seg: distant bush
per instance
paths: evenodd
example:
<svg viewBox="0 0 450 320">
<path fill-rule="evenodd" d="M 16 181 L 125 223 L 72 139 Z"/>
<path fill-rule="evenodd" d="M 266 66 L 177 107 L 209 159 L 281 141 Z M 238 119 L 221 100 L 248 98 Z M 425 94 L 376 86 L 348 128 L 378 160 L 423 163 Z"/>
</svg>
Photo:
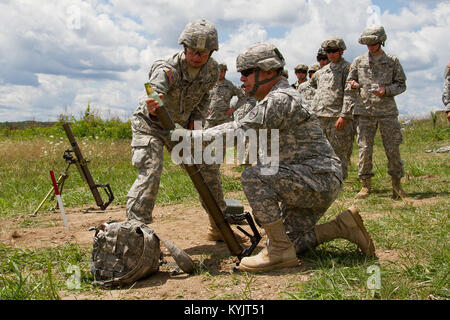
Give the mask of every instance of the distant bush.
<svg viewBox="0 0 450 320">
<path fill-rule="evenodd" d="M 65 133 L 62 124 L 69 121 L 72 130 L 76 138 L 82 137 L 96 139 L 131 139 L 132 136 L 130 122 L 129 120 L 125 122 L 117 118 L 109 120 L 103 120 L 91 107 L 89 103 L 83 116 L 78 120 L 71 116 L 60 115 L 58 121 L 49 123 L 29 121 L 9 123 L 3 123 L 0 127 L 0 138 L 7 138 L 28 139 L 40 137 L 65 137 Z"/>
</svg>

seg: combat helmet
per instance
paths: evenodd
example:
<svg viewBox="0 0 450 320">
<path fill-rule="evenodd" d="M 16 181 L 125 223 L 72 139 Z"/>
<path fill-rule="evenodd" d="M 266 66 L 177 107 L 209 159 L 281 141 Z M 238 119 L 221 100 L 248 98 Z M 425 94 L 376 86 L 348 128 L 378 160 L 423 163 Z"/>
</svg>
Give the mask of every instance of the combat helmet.
<svg viewBox="0 0 450 320">
<path fill-rule="evenodd" d="M 223 70 L 227 71 L 228 69 L 227 70 L 227 65 L 224 63 L 220 63 L 218 64 L 218 68 L 219 70 Z"/>
<path fill-rule="evenodd" d="M 210 22 L 204 19 L 199 20 L 195 20 L 188 23 L 185 27 L 179 38 L 178 43 L 183 45 L 189 47 L 197 49 L 204 49 L 212 51 L 220 49 L 219 48 L 217 31 L 214 25 Z"/>
<path fill-rule="evenodd" d="M 281 53 L 274 45 L 267 43 L 256 43 L 243 51 L 236 59 L 236 67 L 238 72 L 240 72 L 249 69 L 254 69 L 255 83 L 253 89 L 247 94 L 251 96 L 255 94 L 259 86 L 273 80 L 281 74 L 285 65 L 285 59 Z M 278 71 L 270 78 L 259 81 L 259 73 L 260 69 L 265 71 L 274 70 Z"/>
<path fill-rule="evenodd" d="M 375 45 L 379 43 L 381 43 L 384 47 L 387 36 L 385 32 L 384 27 L 380 25 L 372 25 L 365 28 L 362 33 L 358 40 L 359 44 L 370 45 Z"/>
<path fill-rule="evenodd" d="M 316 59 L 318 63 L 321 59 L 328 59 L 327 55 L 325 51 L 321 46 L 318 50 L 316 58 Z"/>
<path fill-rule="evenodd" d="M 294 69 L 294 70 L 296 73 L 300 71 L 305 72 L 303 73 L 307 73 L 308 69 L 308 66 L 304 64 L 298 64 Z"/>
<path fill-rule="evenodd" d="M 315 64 L 310 65 L 308 69 L 308 73 L 311 72 L 315 72 L 319 70 L 320 69 L 320 65 L 317 63 L 313 63 Z"/>
<path fill-rule="evenodd" d="M 335 49 L 346 50 L 346 46 L 344 40 L 340 37 L 335 36 L 323 41 L 321 45 L 321 47 L 326 53 L 326 50 L 331 49 Z"/>
<path fill-rule="evenodd" d="M 266 71 L 271 70 L 276 70 L 281 68 L 285 66 L 285 62 L 284 58 L 277 48 L 273 45 L 268 43 L 256 43 L 245 50 L 237 57 L 236 62 L 236 67 L 238 72 L 240 72 L 247 69 L 258 68 Z"/>
</svg>

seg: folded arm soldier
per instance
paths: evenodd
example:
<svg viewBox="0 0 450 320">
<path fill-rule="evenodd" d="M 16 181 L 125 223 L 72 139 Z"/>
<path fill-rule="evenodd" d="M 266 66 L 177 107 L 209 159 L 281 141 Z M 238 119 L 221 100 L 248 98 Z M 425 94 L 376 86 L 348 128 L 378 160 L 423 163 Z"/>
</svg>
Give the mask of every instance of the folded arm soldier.
<svg viewBox="0 0 450 320">
<path fill-rule="evenodd" d="M 351 89 L 346 88 L 346 98 L 349 103 L 345 103 L 346 113 L 350 113 L 352 109 L 356 124 L 359 153 L 358 173 L 363 185 L 361 191 L 357 194 L 357 198 L 365 198 L 371 191 L 371 177 L 374 175 L 372 171 L 373 167 L 372 159 L 374 140 L 378 126 L 379 127 L 383 144 L 388 161 L 388 173 L 392 178 L 393 197 L 397 198 L 407 196 L 401 186 L 401 179 L 404 175 L 404 168 L 399 149 L 402 139 L 401 127 L 398 118 L 398 112 L 394 97 L 406 91 L 406 77 L 399 60 L 393 55 L 385 53 L 382 48 L 387 38 L 384 28 L 378 25 L 373 25 L 365 29 L 359 39 L 359 43 L 367 46 L 368 52 L 356 58 L 353 62 L 347 79 Z"/>
<path fill-rule="evenodd" d="M 322 129 L 334 150 L 340 159 L 342 163 L 343 178 L 346 179 L 348 175 L 348 165 L 352 151 L 354 136 L 352 118 L 352 113 L 343 113 L 344 95 L 344 91 L 350 66 L 349 62 L 345 60 L 342 56 L 346 46 L 342 38 L 338 37 L 333 37 L 322 42 L 322 47 L 327 54 L 330 63 L 318 70 L 310 82 L 317 87 L 312 104 L 312 111 L 318 116 Z"/>
<path fill-rule="evenodd" d="M 214 86 L 218 78 L 218 68 L 217 63 L 211 56 L 214 50 L 218 50 L 218 41 L 216 28 L 213 24 L 205 20 L 196 20 L 187 24 L 179 39 L 179 44 L 184 45 L 184 50 L 168 58 L 155 61 L 149 72 L 149 81 L 163 100 L 168 111 L 174 122 L 186 128 L 193 129 L 193 121 L 200 120 L 208 105 L 209 98 L 208 93 Z M 163 150 L 164 144 L 170 151 L 171 147 L 169 132 L 164 130 L 156 115 L 156 108 L 160 105 L 153 99 L 143 96 L 140 100 L 139 105 L 133 115 L 131 123 L 132 129 L 132 165 L 138 169 L 138 176 L 128 193 L 126 212 L 128 219 L 136 219 L 145 223 L 151 223 L 153 210 L 158 191 L 163 162 Z M 210 188 L 220 208 L 224 211 L 226 207 L 219 172 L 219 167 L 215 165 L 200 165 L 200 171 L 203 178 Z M 208 240 L 221 240 L 221 235 L 210 217 L 210 224 L 207 235 Z"/>
<path fill-rule="evenodd" d="M 308 66 L 304 64 L 298 64 L 294 69 L 295 74 L 297 78 L 297 81 L 291 85 L 294 89 L 298 89 L 299 85 L 307 81 L 307 78 Z"/>
<path fill-rule="evenodd" d="M 444 76 L 444 87 L 442 96 L 442 100 L 444 104 L 447 117 L 447 118 L 450 123 L 450 61 L 449 61 L 446 68 Z"/>
<path fill-rule="evenodd" d="M 233 96 L 237 96 L 238 99 L 243 97 L 242 91 L 237 86 L 227 79 L 225 77 L 227 70 L 227 66 L 223 63 L 219 63 L 219 80 L 210 92 L 210 103 L 206 119 L 205 129 L 211 127 L 227 122 L 232 121 L 232 117 L 235 110 L 231 107 L 230 103 Z"/>
<path fill-rule="evenodd" d="M 277 171 L 259 159 L 257 164 L 244 170 L 241 177 L 243 189 L 251 207 L 256 221 L 266 232 L 268 240 L 264 249 L 258 255 L 243 258 L 240 263 L 239 270 L 252 271 L 263 271 L 283 267 L 298 265 L 297 255 L 324 242 L 337 238 L 345 238 L 357 244 L 368 255 L 374 255 L 373 244 L 356 209 L 347 210 L 339 214 L 335 220 L 319 225 L 315 225 L 336 198 L 341 190 L 342 176 L 340 162 L 322 131 L 316 118 L 307 108 L 303 107 L 300 95 L 281 75 L 285 62 L 283 57 L 275 46 L 265 43 L 257 43 L 244 50 L 237 58 L 237 71 L 240 72 L 245 92 L 258 100 L 256 106 L 242 119 L 217 126 L 204 131 L 204 135 L 211 137 L 232 131 L 254 129 L 259 133 L 262 128 L 272 132 L 272 128 L 279 132 L 279 158 Z M 271 150 L 267 150 L 267 154 L 273 154 Z"/>
</svg>

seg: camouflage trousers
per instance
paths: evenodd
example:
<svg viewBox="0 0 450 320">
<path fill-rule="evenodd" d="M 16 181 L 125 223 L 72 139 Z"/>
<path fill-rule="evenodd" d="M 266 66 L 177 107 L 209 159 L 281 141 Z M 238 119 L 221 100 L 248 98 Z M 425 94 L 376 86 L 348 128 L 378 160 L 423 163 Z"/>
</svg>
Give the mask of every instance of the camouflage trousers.
<svg viewBox="0 0 450 320">
<path fill-rule="evenodd" d="M 351 156 L 353 149 L 354 136 L 355 136 L 353 124 L 353 120 L 346 119 L 346 124 L 343 130 L 336 130 L 336 121 L 339 119 L 336 117 L 319 117 L 320 125 L 323 131 L 330 143 L 336 154 L 341 161 L 342 165 L 343 180 L 347 179 L 348 175 L 348 168 L 350 161 Z"/>
<path fill-rule="evenodd" d="M 383 145 L 384 147 L 388 162 L 388 174 L 395 178 L 400 178 L 404 176 L 404 166 L 400 154 L 399 146 L 402 141 L 401 125 L 396 117 L 378 117 L 356 116 L 355 117 L 357 132 L 357 142 L 359 149 L 358 176 L 362 179 L 367 179 L 374 176 L 372 159 L 374 142 L 377 128 L 379 128 Z"/>
<path fill-rule="evenodd" d="M 163 150 L 164 144 L 171 151 L 170 145 L 166 144 L 158 137 L 152 136 L 148 146 L 144 147 L 132 147 L 132 165 L 138 169 L 138 176 L 128 193 L 127 197 L 126 214 L 128 219 L 135 219 L 145 223 L 152 223 L 152 213 L 158 192 L 163 165 Z M 224 198 L 218 165 L 206 165 L 202 164 L 197 166 L 203 179 L 210 189 L 220 208 L 224 211 L 227 206 Z M 203 207 L 207 210 L 200 198 Z"/>
<path fill-rule="evenodd" d="M 278 172 L 272 175 L 262 175 L 260 166 L 256 165 L 245 169 L 241 176 L 242 185 L 256 221 L 259 225 L 263 226 L 279 219 L 283 220 L 286 231 L 298 254 L 302 254 L 305 250 L 314 248 L 317 244 L 314 227 L 336 198 L 341 190 L 341 181 L 332 173 L 314 173 L 310 166 L 296 164 L 280 166 Z"/>
</svg>

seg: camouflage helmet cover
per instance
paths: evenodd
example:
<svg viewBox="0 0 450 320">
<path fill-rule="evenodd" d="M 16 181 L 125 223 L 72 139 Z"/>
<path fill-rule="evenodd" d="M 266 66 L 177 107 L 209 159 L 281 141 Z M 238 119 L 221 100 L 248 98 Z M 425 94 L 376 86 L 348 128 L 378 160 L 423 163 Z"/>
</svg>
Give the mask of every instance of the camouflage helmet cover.
<svg viewBox="0 0 450 320">
<path fill-rule="evenodd" d="M 344 40 L 340 37 L 333 37 L 323 41 L 320 47 L 326 51 L 328 49 L 335 49 L 346 50 L 346 46 Z"/>
<path fill-rule="evenodd" d="M 204 19 L 199 20 L 195 20 L 188 23 L 185 27 L 179 38 L 178 43 L 183 45 L 197 49 L 204 49 L 212 51 L 219 49 L 217 29 L 216 31 L 214 24 Z"/>
<path fill-rule="evenodd" d="M 372 25 L 365 28 L 362 33 L 358 40 L 359 44 L 370 45 L 375 45 L 379 43 L 384 44 L 387 38 L 387 36 L 385 32 L 384 27 L 380 25 Z"/>
<path fill-rule="evenodd" d="M 228 69 L 227 70 L 227 65 L 224 63 L 220 63 L 218 64 L 218 68 L 219 70 L 223 70 L 227 71 Z"/>
<path fill-rule="evenodd" d="M 321 58 L 328 59 L 328 58 L 325 51 L 322 47 L 320 47 L 317 53 L 316 61 L 317 60 L 318 62 Z"/>
<path fill-rule="evenodd" d="M 285 66 L 285 62 L 284 58 L 277 48 L 273 45 L 268 43 L 257 43 L 245 49 L 236 59 L 236 63 L 237 73 L 247 69 L 258 68 L 266 71 L 271 70 L 275 70 L 281 68 Z"/>
<path fill-rule="evenodd" d="M 308 70 L 308 66 L 304 64 L 298 64 L 294 69 L 295 72 L 302 71 L 306 73 Z"/>
<path fill-rule="evenodd" d="M 136 220 L 128 220 L 126 221 L 105 223 L 95 228 L 95 232 L 90 266 L 90 270 L 95 279 L 95 284 L 107 287 L 126 285 L 130 284 L 142 278 L 158 271 L 159 267 L 160 253 L 160 241 L 153 229 L 142 223 Z"/>
<path fill-rule="evenodd" d="M 314 72 L 318 71 L 320 69 L 320 65 L 317 63 L 313 63 L 315 64 L 310 65 L 308 69 L 308 72 L 312 72 L 310 71 Z"/>
</svg>

